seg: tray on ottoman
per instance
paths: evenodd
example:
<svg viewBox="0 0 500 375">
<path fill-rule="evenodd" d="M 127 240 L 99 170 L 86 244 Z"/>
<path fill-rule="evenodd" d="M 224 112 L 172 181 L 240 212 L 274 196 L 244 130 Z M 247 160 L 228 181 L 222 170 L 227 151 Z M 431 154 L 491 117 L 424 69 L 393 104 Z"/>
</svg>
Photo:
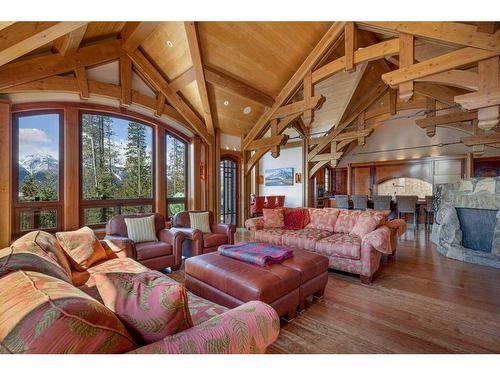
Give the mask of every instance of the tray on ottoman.
<svg viewBox="0 0 500 375">
<path fill-rule="evenodd" d="M 311 296 L 322 297 L 328 278 L 328 259 L 321 255 L 298 249 L 294 249 L 294 257 L 279 264 L 275 264 L 264 267 L 234 259 L 217 253 L 211 253 L 198 256 L 187 259 L 185 263 L 185 286 L 194 293 L 202 297 L 224 306 L 231 308 L 252 300 L 259 300 L 272 306 L 280 316 L 287 315 L 288 319 L 294 319 L 297 308 L 303 309 L 307 298 Z"/>
</svg>

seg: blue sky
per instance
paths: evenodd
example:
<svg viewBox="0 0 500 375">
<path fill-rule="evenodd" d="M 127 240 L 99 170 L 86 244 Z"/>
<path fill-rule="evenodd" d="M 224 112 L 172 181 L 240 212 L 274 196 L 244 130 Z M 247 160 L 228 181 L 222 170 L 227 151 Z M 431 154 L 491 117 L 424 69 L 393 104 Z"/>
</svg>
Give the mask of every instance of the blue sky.
<svg viewBox="0 0 500 375">
<path fill-rule="evenodd" d="M 23 116 L 19 118 L 19 156 L 20 160 L 31 154 L 49 154 L 58 160 L 59 130 L 59 118 L 58 114 L 42 114 L 44 115 Z M 127 140 L 128 121 L 120 118 L 113 118 L 113 130 L 114 132 L 113 141 L 124 146 Z M 146 128 L 147 139 L 152 140 L 152 129 L 148 125 Z M 148 142 L 148 151 L 151 151 L 151 143 Z M 123 151 L 123 147 L 120 149 Z"/>
</svg>

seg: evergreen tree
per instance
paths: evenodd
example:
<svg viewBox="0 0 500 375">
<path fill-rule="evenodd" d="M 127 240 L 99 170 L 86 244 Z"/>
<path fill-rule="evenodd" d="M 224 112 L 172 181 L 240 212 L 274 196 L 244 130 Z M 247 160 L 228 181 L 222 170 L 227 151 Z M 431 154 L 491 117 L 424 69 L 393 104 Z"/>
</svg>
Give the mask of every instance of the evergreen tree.
<svg viewBox="0 0 500 375">
<path fill-rule="evenodd" d="M 125 150 L 125 169 L 126 175 L 123 182 L 123 194 L 124 198 L 135 198 L 152 197 L 152 191 L 151 158 L 147 151 L 146 132 L 146 126 L 132 121 L 128 125 L 128 131 L 127 144 Z"/>
<path fill-rule="evenodd" d="M 21 189 L 23 195 L 23 199 L 29 201 L 34 201 L 39 195 L 39 187 L 37 182 L 33 174 L 32 173 L 28 173 L 25 178 Z"/>
<path fill-rule="evenodd" d="M 44 179 L 39 185 L 39 195 L 41 201 L 53 201 L 58 199 L 58 178 L 56 174 L 52 171 L 48 171 L 45 175 Z"/>
</svg>

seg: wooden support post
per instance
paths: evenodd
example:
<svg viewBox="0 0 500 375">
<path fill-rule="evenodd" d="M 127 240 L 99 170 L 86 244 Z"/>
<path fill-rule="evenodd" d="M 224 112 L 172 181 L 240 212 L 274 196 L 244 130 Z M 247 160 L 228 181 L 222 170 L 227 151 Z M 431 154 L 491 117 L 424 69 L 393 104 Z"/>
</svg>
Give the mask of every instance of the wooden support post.
<svg viewBox="0 0 500 375">
<path fill-rule="evenodd" d="M 347 171 L 347 195 L 351 195 L 352 193 L 352 168 L 351 164 L 348 164 Z"/>
<path fill-rule="evenodd" d="M 78 84 L 81 99 L 85 100 L 89 99 L 89 90 L 87 76 L 85 67 L 79 67 L 75 69 L 75 74 Z"/>
<path fill-rule="evenodd" d="M 471 152 L 467 153 L 466 166 L 466 178 L 470 178 L 473 177 L 474 174 L 473 169 L 473 153 L 469 153 Z"/>
<path fill-rule="evenodd" d="M 314 95 L 314 86 L 312 82 L 312 71 L 309 71 L 305 76 L 303 82 L 303 93 L 304 99 L 313 97 Z M 306 127 L 310 126 L 314 120 L 314 111 L 313 109 L 309 109 L 304 112 L 303 117 L 303 121 Z"/>
<path fill-rule="evenodd" d="M 169 215 L 167 214 L 166 201 L 166 195 L 167 195 L 165 179 L 166 171 L 166 136 L 164 128 L 157 126 L 155 128 L 155 141 L 156 145 L 155 156 L 155 179 L 156 183 L 155 190 L 155 212 L 162 214 L 165 218 Z"/>
<path fill-rule="evenodd" d="M 2 135 L 0 138 L 0 171 L 0 211 L 3 213 L 0 216 L 0 248 L 6 247 L 10 244 L 11 236 L 12 204 L 11 185 L 12 168 L 11 164 L 12 148 L 11 139 L 12 141 L 11 112 L 11 103 L 6 100 L 0 99 L 0 134 Z"/>
<path fill-rule="evenodd" d="M 190 209 L 193 210 L 200 210 L 202 205 L 201 186 L 201 180 L 200 175 L 201 169 L 201 139 L 199 136 L 195 136 L 191 139 L 193 156 L 192 158 L 193 162 L 192 183 L 193 189 L 192 187 L 193 197 Z"/>
<path fill-rule="evenodd" d="M 494 89 L 499 87 L 499 56 L 478 62 L 479 84 L 479 90 Z M 487 131 L 493 129 L 498 124 L 499 116 L 499 105 L 483 108 L 478 109 L 478 126 L 479 128 Z"/>
<path fill-rule="evenodd" d="M 277 136 L 278 134 L 278 121 L 277 119 L 273 119 L 271 122 L 270 127 L 271 125 L 271 136 Z M 278 145 L 273 145 L 271 148 L 271 154 L 273 158 L 278 158 L 280 154 L 280 146 Z"/>
<path fill-rule="evenodd" d="M 165 96 L 163 93 L 159 92 L 157 95 L 156 107 L 155 112 L 155 116 L 159 118 L 160 117 L 162 116 L 165 106 Z"/>
<path fill-rule="evenodd" d="M 250 217 L 250 205 L 251 183 L 251 173 L 247 173 L 247 169 L 248 161 L 250 157 L 250 152 L 246 151 L 242 152 L 243 176 L 243 182 L 242 197 L 243 207 L 242 214 L 243 218 L 242 220 L 243 222 Z M 242 143 L 243 145 L 244 136 L 242 136 Z"/>
<path fill-rule="evenodd" d="M 344 38 L 345 42 L 345 70 L 348 72 L 354 72 L 356 69 L 354 62 L 354 54 L 357 49 L 357 32 L 356 27 L 354 22 L 347 22 L 345 26 Z"/>
<path fill-rule="evenodd" d="M 213 172 L 215 181 L 215 185 L 212 187 L 209 186 L 209 189 L 213 187 L 214 203 L 214 219 L 215 223 L 220 223 L 221 198 L 220 193 L 221 179 L 220 173 L 221 151 L 221 133 L 219 128 L 215 128 L 214 131 L 214 159 L 214 167 Z M 236 188 L 240 185 L 236 184 Z"/>
<path fill-rule="evenodd" d="M 303 186 L 303 201 L 304 207 L 309 207 L 310 202 L 309 199 L 309 164 L 308 160 L 309 144 L 309 136 L 306 136 L 303 142 L 302 152 L 303 164 L 302 182 Z"/>
<path fill-rule="evenodd" d="M 80 170 L 79 139 L 79 112 L 77 108 L 73 107 L 69 107 L 65 110 L 64 117 L 65 122 L 64 127 L 64 196 L 63 219 L 62 226 L 64 230 L 77 230 L 80 226 L 80 212 L 79 208 L 80 194 L 79 174 Z"/>
<path fill-rule="evenodd" d="M 390 114 L 391 116 L 396 115 L 397 111 L 397 93 L 396 89 L 390 89 L 389 92 L 389 104 Z"/>
<path fill-rule="evenodd" d="M 208 198 L 207 205 L 209 210 L 215 214 L 216 208 L 216 197 L 215 199 L 216 191 L 215 160 L 216 159 L 215 154 L 215 142 L 210 145 L 206 145 L 207 150 L 206 167 L 206 174 L 205 172 L 206 180 L 206 187 Z"/>
<path fill-rule="evenodd" d="M 400 43 L 400 69 L 414 64 L 414 37 L 413 35 L 401 33 L 399 37 Z M 399 98 L 405 102 L 411 99 L 413 95 L 413 81 L 410 81 L 399 84 Z"/>
<path fill-rule="evenodd" d="M 428 97 L 427 98 L 427 111 L 429 111 L 426 116 L 427 118 L 436 116 L 436 100 L 432 98 Z M 435 135 L 436 131 L 436 126 L 430 126 L 425 128 L 427 136 L 429 137 L 433 137 Z"/>
</svg>

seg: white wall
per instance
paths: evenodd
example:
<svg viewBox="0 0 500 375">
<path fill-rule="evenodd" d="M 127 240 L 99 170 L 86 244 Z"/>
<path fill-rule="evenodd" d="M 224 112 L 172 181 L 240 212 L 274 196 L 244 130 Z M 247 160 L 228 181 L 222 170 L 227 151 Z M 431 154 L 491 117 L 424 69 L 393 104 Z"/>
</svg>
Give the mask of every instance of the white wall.
<svg viewBox="0 0 500 375">
<path fill-rule="evenodd" d="M 349 153 L 342 158 L 339 167 L 345 167 L 350 163 L 354 163 L 391 160 L 414 159 L 425 157 L 464 155 L 469 152 L 472 152 L 472 147 L 468 147 L 462 144 L 449 145 L 445 145 L 441 147 L 435 145 L 442 143 L 446 143 L 459 142 L 461 138 L 468 136 L 468 134 L 457 130 L 437 127 L 435 137 L 428 137 L 425 131 L 415 124 L 416 118 L 401 118 L 401 116 L 407 116 L 412 114 L 412 112 L 403 112 L 398 114 L 395 118 L 387 121 L 382 124 L 367 138 L 365 146 L 357 146 Z M 485 147 L 485 152 L 482 156 L 491 156 L 500 155 L 500 149 L 496 149 L 489 147 Z M 409 147 L 419 147 L 410 149 L 394 151 L 386 151 L 388 150 Z"/>
<path fill-rule="evenodd" d="M 220 144 L 221 149 L 235 151 L 240 151 L 241 149 L 241 137 L 236 136 L 223 133 L 221 133 L 221 135 L 220 139 L 221 145 Z"/>
<path fill-rule="evenodd" d="M 260 175 L 265 175 L 265 170 L 270 169 L 292 167 L 294 168 L 294 173 L 303 173 L 302 147 L 294 147 L 296 148 L 281 149 L 280 156 L 276 159 L 273 158 L 269 152 L 263 156 L 259 163 L 259 170 Z M 299 207 L 303 206 L 302 183 L 295 183 L 295 181 L 293 186 L 266 186 L 264 184 L 259 185 L 259 195 L 285 195 L 285 207 Z"/>
</svg>

